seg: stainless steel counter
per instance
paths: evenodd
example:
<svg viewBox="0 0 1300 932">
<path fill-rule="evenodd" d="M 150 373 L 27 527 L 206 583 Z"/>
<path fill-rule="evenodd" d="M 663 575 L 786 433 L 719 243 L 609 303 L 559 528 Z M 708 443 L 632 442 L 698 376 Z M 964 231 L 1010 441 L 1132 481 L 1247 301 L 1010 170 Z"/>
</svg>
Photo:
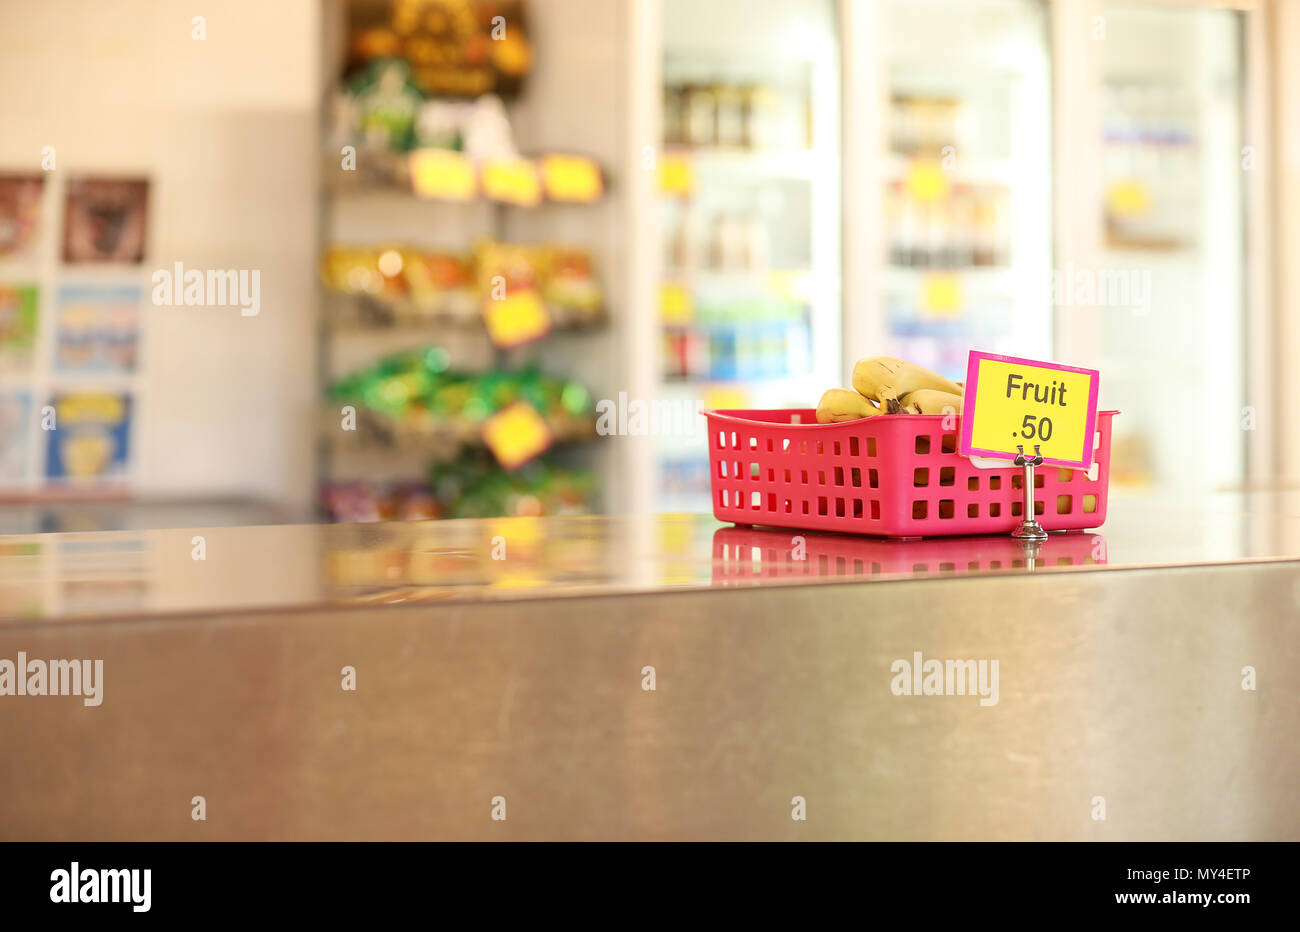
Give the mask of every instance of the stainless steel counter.
<svg viewBox="0 0 1300 932">
<path fill-rule="evenodd" d="M 904 542 L 725 527 L 705 518 L 584 519 L 0 537 L 0 658 L 102 659 L 102 703 L 91 707 L 79 696 L 0 696 L 0 839 L 454 838 L 1300 839 L 1300 495 L 1262 494 L 1175 501 L 1115 500 L 1101 533 L 1052 537 L 1032 558 L 1007 538 Z M 997 663 L 996 694 L 898 695 L 925 660 Z M 206 821 L 192 820 L 193 797 L 205 797 Z M 344 689 L 345 666 L 354 669 L 356 690 Z M 790 818 L 801 796 L 807 820 Z"/>
</svg>

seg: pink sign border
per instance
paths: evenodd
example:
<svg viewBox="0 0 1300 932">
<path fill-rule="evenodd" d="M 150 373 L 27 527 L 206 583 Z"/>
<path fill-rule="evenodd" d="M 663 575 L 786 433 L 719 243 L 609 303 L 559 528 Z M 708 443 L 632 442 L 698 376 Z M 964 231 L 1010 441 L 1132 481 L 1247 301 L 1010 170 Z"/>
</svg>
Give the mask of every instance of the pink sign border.
<svg viewBox="0 0 1300 932">
<path fill-rule="evenodd" d="M 999 451 L 979 449 L 971 447 L 973 428 L 973 415 L 979 375 L 979 362 L 989 360 L 1046 369 L 1091 375 L 1083 456 L 1078 462 L 1044 457 L 1044 465 L 1088 469 L 1092 466 L 1097 415 L 1100 374 L 1098 370 L 1076 367 L 1053 362 L 1046 362 L 973 350 L 968 353 L 967 373 L 964 388 L 963 414 L 958 453 L 964 456 L 983 456 L 997 458 L 1014 459 L 1015 455 Z"/>
</svg>

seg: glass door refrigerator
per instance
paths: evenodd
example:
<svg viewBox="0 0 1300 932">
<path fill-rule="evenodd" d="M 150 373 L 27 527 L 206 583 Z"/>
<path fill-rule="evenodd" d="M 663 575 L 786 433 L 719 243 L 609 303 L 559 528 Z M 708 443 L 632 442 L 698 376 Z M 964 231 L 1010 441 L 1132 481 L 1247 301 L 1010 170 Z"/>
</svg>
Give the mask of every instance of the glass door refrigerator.
<svg viewBox="0 0 1300 932">
<path fill-rule="evenodd" d="M 884 345 L 857 347 L 854 355 L 891 355 L 908 359 L 956 380 L 964 379 L 968 349 L 977 349 L 1036 358 L 1051 358 L 1052 314 L 1043 297 L 1052 258 L 1051 167 L 1051 70 L 1047 6 L 1036 0 L 885 0 L 878 13 L 884 99 L 879 121 L 883 138 L 882 177 L 883 242 L 876 244 L 884 254 L 878 306 L 883 319 L 872 328 Z"/>
<path fill-rule="evenodd" d="M 657 215 L 660 244 L 657 304 L 660 340 L 657 397 L 677 407 L 738 408 L 813 407 L 829 375 L 840 371 L 841 335 L 840 244 L 839 51 L 835 0 L 662 0 L 662 143 L 658 167 Z M 695 430 L 662 432 L 653 438 L 656 460 L 656 511 L 710 511 L 703 417 Z"/>
<path fill-rule="evenodd" d="M 850 353 L 889 353 L 961 379 L 969 348 L 1097 367 L 1102 373 L 1100 405 L 1116 409 L 1112 480 L 1116 493 L 1149 487 L 1210 489 L 1242 484 L 1267 435 L 1268 365 L 1249 353 L 1262 321 L 1260 280 L 1266 273 L 1267 231 L 1247 209 L 1247 192 L 1258 191 L 1263 154 L 1245 133 L 1251 117 L 1262 113 L 1260 80 L 1246 81 L 1260 13 L 1238 3 L 1110 2 L 1103 0 L 887 0 L 875 5 L 868 52 L 879 56 L 880 108 L 874 124 L 884 167 L 880 182 L 882 231 L 861 254 L 883 266 L 846 306 L 846 326 L 872 337 Z M 880 319 L 855 328 L 851 315 L 863 305 Z M 845 121 L 871 111 L 858 102 Z"/>
<path fill-rule="evenodd" d="M 1256 416 L 1246 397 L 1247 271 L 1245 261 L 1245 186 L 1257 156 L 1245 140 L 1244 14 L 1229 9 L 1159 3 L 1101 3 L 1103 39 L 1092 43 L 1100 76 L 1100 203 L 1092 206 L 1100 227 L 1100 266 L 1111 275 L 1106 293 L 1098 286 L 1095 312 L 1083 317 L 1098 348 L 1105 404 L 1124 412 L 1115 421 L 1112 481 L 1117 487 L 1212 488 L 1238 485 L 1244 480 L 1247 443 Z M 1127 281 L 1131 297 L 1115 301 L 1115 289 Z"/>
</svg>

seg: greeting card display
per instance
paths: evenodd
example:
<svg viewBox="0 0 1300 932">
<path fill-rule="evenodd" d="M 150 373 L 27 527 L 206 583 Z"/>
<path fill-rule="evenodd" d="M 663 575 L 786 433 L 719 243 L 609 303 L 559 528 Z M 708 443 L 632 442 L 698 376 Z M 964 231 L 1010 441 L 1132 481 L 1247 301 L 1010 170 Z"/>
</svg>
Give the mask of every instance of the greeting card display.
<svg viewBox="0 0 1300 932">
<path fill-rule="evenodd" d="M 31 396 L 25 392 L 0 393 L 0 483 L 17 481 L 26 478 L 29 439 L 31 434 Z"/>
<path fill-rule="evenodd" d="M 128 464 L 132 400 L 129 395 L 112 393 L 87 392 L 58 395 L 52 401 L 55 418 L 55 429 L 48 431 L 46 474 L 50 479 L 67 480 L 116 480 L 125 478 Z"/>
<path fill-rule="evenodd" d="M 38 293 L 35 285 L 20 285 L 16 286 L 0 285 L 0 368 L 6 371 L 25 370 L 30 367 L 36 339 L 38 304 Z"/>
<path fill-rule="evenodd" d="M 143 261 L 146 243 L 149 184 L 145 179 L 75 178 L 68 181 L 65 208 L 63 259 L 69 263 L 92 262 L 138 264 Z"/>
<path fill-rule="evenodd" d="M 135 370 L 138 339 L 138 310 L 142 294 L 141 286 L 134 284 L 79 284 L 66 284 L 59 289 L 57 305 L 57 349 L 56 366 L 60 371 L 129 373 Z"/>
<path fill-rule="evenodd" d="M 44 178 L 40 175 L 0 175 L 0 261 L 32 259 L 39 231 L 41 198 L 44 187 Z"/>
</svg>

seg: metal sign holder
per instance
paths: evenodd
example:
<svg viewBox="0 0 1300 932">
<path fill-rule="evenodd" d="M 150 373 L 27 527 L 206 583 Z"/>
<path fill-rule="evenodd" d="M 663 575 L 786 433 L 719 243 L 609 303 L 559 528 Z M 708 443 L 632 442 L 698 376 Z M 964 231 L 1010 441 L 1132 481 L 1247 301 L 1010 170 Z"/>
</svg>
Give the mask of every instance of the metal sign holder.
<svg viewBox="0 0 1300 932">
<path fill-rule="evenodd" d="M 1035 444 L 1034 456 L 1030 457 L 1025 456 L 1023 445 L 1017 445 L 1018 453 L 1013 464 L 1024 469 L 1023 486 L 1023 506 L 1022 523 L 1010 534 L 1014 538 L 1029 541 L 1042 541 L 1048 538 L 1047 532 L 1036 520 L 1034 496 L 1034 468 L 1043 464 L 1043 458 L 1040 452 L 1040 444 Z"/>
</svg>

